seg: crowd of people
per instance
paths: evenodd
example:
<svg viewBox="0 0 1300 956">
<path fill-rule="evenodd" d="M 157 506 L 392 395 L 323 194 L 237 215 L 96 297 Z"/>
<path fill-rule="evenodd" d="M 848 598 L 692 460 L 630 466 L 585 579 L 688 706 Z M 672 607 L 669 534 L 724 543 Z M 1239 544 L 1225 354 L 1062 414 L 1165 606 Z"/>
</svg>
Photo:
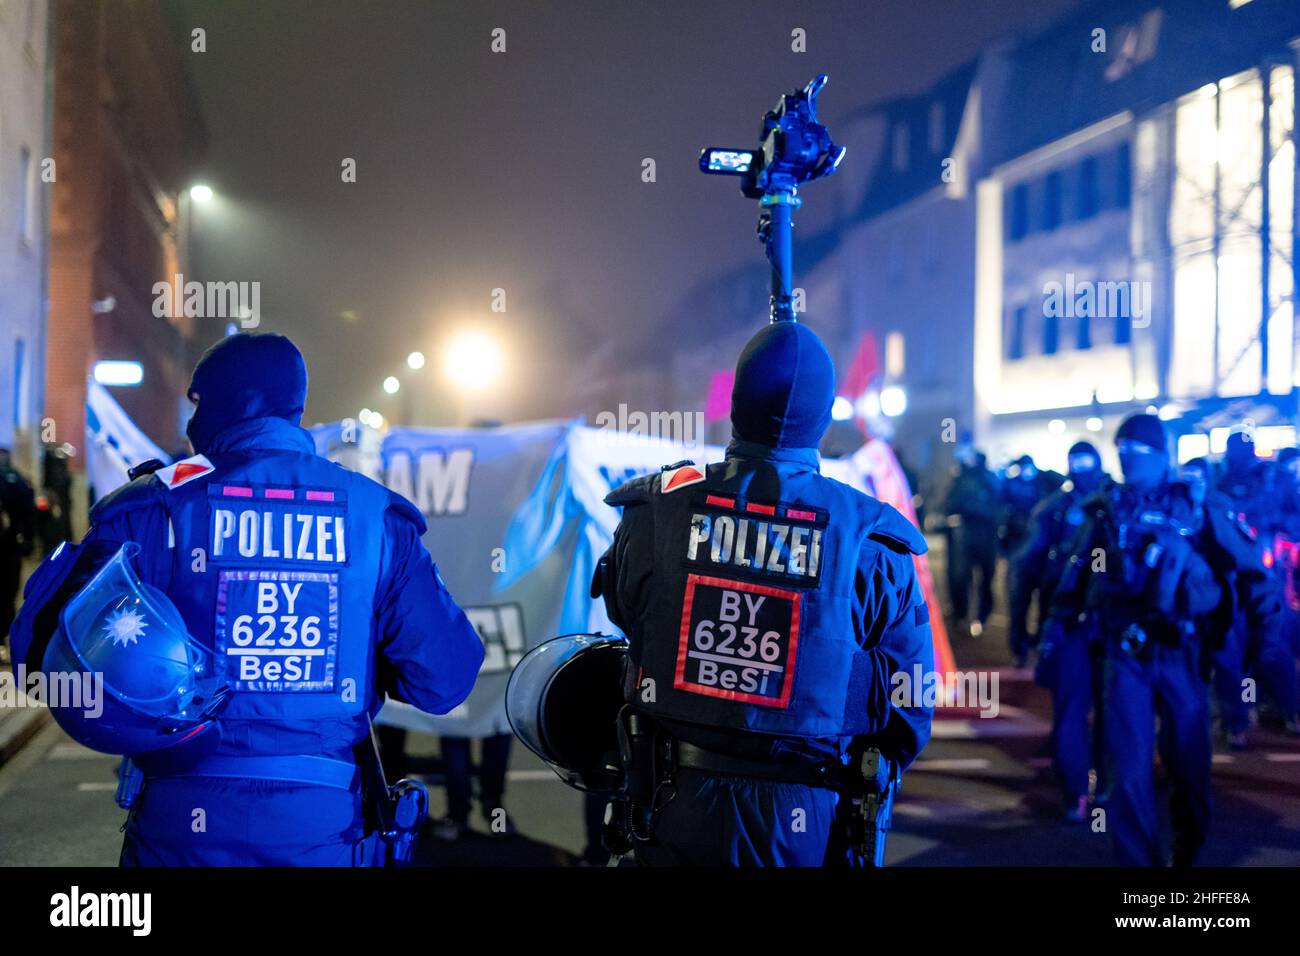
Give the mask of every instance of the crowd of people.
<svg viewBox="0 0 1300 956">
<path fill-rule="evenodd" d="M 958 449 L 957 468 L 946 501 L 949 593 L 954 624 L 979 637 L 992 611 L 999 561 L 1004 561 L 1009 650 L 1018 667 L 1034 661 L 1036 680 L 1052 692 L 1054 762 L 1068 818 L 1088 821 L 1098 805 L 1111 812 L 1120 860 L 1131 863 L 1192 862 L 1209 828 L 1213 728 L 1229 750 L 1246 749 L 1253 726 L 1262 724 L 1291 735 L 1299 735 L 1297 657 L 1300 652 L 1300 449 L 1287 448 L 1270 458 L 1257 455 L 1251 430 L 1232 432 L 1220 460 L 1196 458 L 1174 467 L 1163 422 L 1140 413 L 1123 421 L 1116 438 L 1122 476 L 1107 476 L 1095 445 L 1081 440 L 1069 448 L 1067 476 L 1040 470 L 1024 455 L 998 475 L 969 443 Z M 1171 861 L 1162 854 L 1151 767 L 1157 749 L 1171 785 L 1170 817 L 1175 833 Z"/>
</svg>

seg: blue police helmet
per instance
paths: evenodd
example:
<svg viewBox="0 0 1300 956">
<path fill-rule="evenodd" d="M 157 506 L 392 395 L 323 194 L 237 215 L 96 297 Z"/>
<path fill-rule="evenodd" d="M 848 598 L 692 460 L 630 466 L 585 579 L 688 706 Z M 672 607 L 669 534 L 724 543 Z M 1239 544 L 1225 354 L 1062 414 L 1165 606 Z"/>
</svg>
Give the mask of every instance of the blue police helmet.
<svg viewBox="0 0 1300 956">
<path fill-rule="evenodd" d="M 216 672 L 214 655 L 190 636 L 176 607 L 160 590 L 140 581 L 131 562 L 140 545 L 128 541 L 63 608 L 58 628 L 45 652 L 42 668 L 50 683 L 50 710 L 61 728 L 81 744 L 101 752 L 134 756 L 185 745 L 197 749 L 214 745 L 218 736 L 214 719 L 230 693 Z M 81 693 L 68 692 L 75 683 Z"/>
<path fill-rule="evenodd" d="M 621 685 L 628 644 L 623 638 L 600 634 L 571 634 L 544 642 L 526 654 L 515 667 L 506 686 L 506 708 L 508 720 L 516 736 L 567 784 L 578 789 L 596 793 L 614 793 L 621 787 L 622 774 L 618 759 L 618 718 L 624 703 Z"/>
</svg>

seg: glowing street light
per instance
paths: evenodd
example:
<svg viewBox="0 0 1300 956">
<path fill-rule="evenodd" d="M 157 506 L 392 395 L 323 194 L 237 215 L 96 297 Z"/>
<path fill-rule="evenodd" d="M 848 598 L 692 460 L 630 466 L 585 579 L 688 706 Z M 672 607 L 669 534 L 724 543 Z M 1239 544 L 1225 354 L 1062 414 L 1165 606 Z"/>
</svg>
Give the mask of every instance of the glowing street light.
<svg viewBox="0 0 1300 956">
<path fill-rule="evenodd" d="M 473 330 L 462 333 L 452 340 L 444 354 L 443 367 L 448 378 L 465 391 L 480 391 L 491 387 L 501 375 L 504 364 L 504 356 L 497 342 L 488 334 L 478 330 Z"/>
<path fill-rule="evenodd" d="M 386 393 L 390 395 L 396 394 L 399 390 L 401 385 L 400 381 L 394 376 L 388 376 L 383 383 L 383 388 Z"/>
<path fill-rule="evenodd" d="M 852 419 L 854 412 L 854 407 L 852 402 L 845 396 L 837 396 L 834 400 L 832 408 L 832 420 L 841 422 Z"/>
<path fill-rule="evenodd" d="M 408 367 L 414 370 L 418 370 L 424 367 L 426 360 L 424 354 L 419 351 L 413 351 L 408 355 L 407 360 Z"/>
<path fill-rule="evenodd" d="M 905 390 L 899 386 L 889 386 L 881 390 L 880 397 L 880 410 L 886 417 L 896 417 L 903 414 L 907 408 L 907 396 Z"/>
<path fill-rule="evenodd" d="M 189 189 L 190 198 L 195 202 L 200 203 L 206 203 L 213 198 L 213 190 L 207 184 L 196 184 Z"/>
</svg>

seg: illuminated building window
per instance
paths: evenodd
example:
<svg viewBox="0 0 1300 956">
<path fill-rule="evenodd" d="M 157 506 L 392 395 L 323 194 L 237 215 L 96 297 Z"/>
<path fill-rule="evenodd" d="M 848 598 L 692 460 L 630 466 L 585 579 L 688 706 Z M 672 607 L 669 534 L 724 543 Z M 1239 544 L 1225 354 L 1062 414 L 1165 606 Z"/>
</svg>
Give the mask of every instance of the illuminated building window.
<svg viewBox="0 0 1300 956">
<path fill-rule="evenodd" d="M 1085 314 L 1077 315 L 1076 322 L 1076 338 L 1075 345 L 1077 349 L 1083 350 L 1090 349 L 1092 345 L 1091 328 L 1091 317 Z"/>
<path fill-rule="evenodd" d="M 1242 72 L 1178 99 L 1174 121 L 1175 168 L 1169 226 L 1173 279 L 1173 348 L 1170 383 L 1172 394 L 1184 396 L 1215 395 L 1225 397 L 1287 392 L 1299 380 L 1292 315 L 1291 237 L 1294 172 L 1294 79 L 1291 67 L 1277 65 L 1268 70 L 1268 90 L 1258 70 Z M 1266 119 L 1269 146 L 1267 156 L 1263 149 Z"/>
</svg>

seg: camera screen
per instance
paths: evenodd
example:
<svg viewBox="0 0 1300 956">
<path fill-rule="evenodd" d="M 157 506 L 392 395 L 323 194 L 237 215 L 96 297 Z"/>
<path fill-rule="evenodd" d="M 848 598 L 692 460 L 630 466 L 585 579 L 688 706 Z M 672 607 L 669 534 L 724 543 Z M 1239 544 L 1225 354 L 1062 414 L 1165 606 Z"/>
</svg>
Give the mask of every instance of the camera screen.
<svg viewBox="0 0 1300 956">
<path fill-rule="evenodd" d="M 707 152 L 707 170 L 711 172 L 740 174 L 748 171 L 753 161 L 754 156 L 753 152 L 721 149 L 712 149 Z"/>
</svg>

